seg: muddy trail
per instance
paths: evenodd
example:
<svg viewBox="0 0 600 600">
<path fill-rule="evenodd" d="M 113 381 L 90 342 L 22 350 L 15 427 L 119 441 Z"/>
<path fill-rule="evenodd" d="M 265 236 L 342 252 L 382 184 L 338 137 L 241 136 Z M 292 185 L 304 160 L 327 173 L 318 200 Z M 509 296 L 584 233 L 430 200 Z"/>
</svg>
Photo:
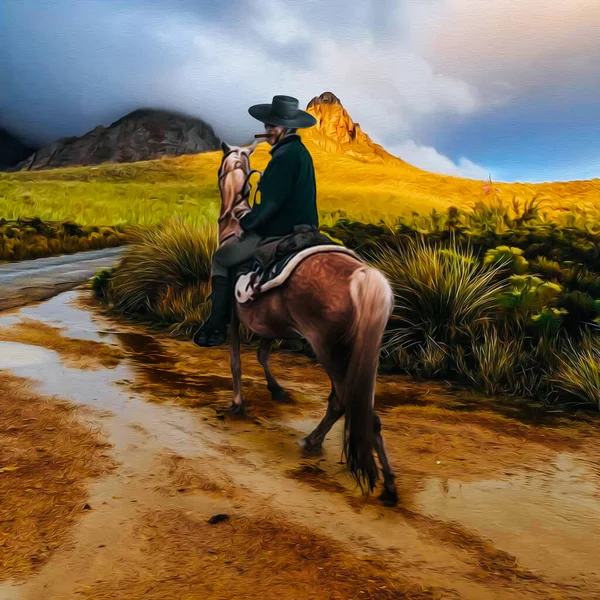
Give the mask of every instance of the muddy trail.
<svg viewBox="0 0 600 600">
<path fill-rule="evenodd" d="M 330 384 L 320 368 L 306 357 L 275 351 L 271 368 L 290 395 L 285 403 L 272 402 L 253 348 L 246 349 L 243 357 L 244 389 L 249 415 L 234 418 L 225 413 L 232 395 L 226 348 L 201 350 L 188 343 L 109 320 L 95 309 L 86 290 L 73 290 L 39 304 L 0 313 L 0 598 L 13 600 L 66 599 L 342 598 L 591 599 L 600 596 L 600 568 L 595 551 L 600 535 L 600 462 L 596 447 L 600 426 L 592 416 L 571 416 L 509 401 L 491 400 L 440 385 L 413 382 L 410 378 L 380 376 L 376 402 L 388 450 L 398 477 L 400 501 L 396 508 L 384 508 L 375 497 L 365 499 L 345 472 L 341 459 L 342 422 L 330 432 L 320 456 L 304 456 L 296 442 L 313 428 L 324 414 Z"/>
</svg>

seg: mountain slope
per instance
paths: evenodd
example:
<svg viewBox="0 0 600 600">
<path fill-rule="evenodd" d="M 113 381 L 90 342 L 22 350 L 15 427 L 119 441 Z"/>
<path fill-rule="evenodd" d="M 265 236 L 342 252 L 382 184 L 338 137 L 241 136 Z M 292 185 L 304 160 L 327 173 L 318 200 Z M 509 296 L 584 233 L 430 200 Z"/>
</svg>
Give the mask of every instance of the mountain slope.
<svg viewBox="0 0 600 600">
<path fill-rule="evenodd" d="M 63 138 L 41 149 L 17 166 L 18 170 L 35 170 L 80 165 L 94 165 L 106 162 L 134 162 L 168 156 L 176 156 L 216 150 L 221 143 L 211 127 L 199 119 L 165 111 L 146 109 L 139 109 L 123 117 L 108 127 L 99 126 L 80 137 Z"/>
<path fill-rule="evenodd" d="M 319 114 L 319 125 L 300 133 L 314 159 L 318 191 L 318 202 L 321 212 L 345 211 L 350 218 L 366 221 L 378 221 L 382 218 L 417 213 L 423 215 L 446 210 L 451 206 L 469 208 L 481 201 L 491 205 L 498 199 L 510 205 L 543 201 L 542 211 L 564 223 L 570 220 L 588 224 L 596 230 L 600 217 L 600 179 L 540 184 L 502 183 L 490 185 L 486 182 L 426 172 L 390 155 L 370 140 L 332 95 L 323 94 L 308 109 Z M 78 167 L 0 174 L 0 217 L 37 216 L 47 220 L 72 219 L 83 225 L 135 223 L 149 224 L 158 223 L 174 215 L 195 223 L 206 219 L 215 222 L 218 216 L 219 193 L 216 174 L 223 152 L 217 151 L 126 164 L 105 164 L 92 167 Z M 252 157 L 252 168 L 263 171 L 270 159 L 268 143 L 260 143 Z M 251 180 L 255 187 L 257 176 Z"/>
</svg>

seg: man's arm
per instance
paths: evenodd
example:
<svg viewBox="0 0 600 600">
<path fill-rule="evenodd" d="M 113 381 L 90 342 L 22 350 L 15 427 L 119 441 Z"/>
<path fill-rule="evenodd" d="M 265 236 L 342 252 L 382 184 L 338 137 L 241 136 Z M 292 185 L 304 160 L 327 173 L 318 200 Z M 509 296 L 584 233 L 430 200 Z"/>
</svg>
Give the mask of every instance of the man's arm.
<svg viewBox="0 0 600 600">
<path fill-rule="evenodd" d="M 261 202 L 252 208 L 250 212 L 240 220 L 240 226 L 245 231 L 252 230 L 265 224 L 281 210 L 293 188 L 297 170 L 295 156 L 284 154 L 273 159 L 269 169 L 260 181 L 260 192 Z"/>
</svg>

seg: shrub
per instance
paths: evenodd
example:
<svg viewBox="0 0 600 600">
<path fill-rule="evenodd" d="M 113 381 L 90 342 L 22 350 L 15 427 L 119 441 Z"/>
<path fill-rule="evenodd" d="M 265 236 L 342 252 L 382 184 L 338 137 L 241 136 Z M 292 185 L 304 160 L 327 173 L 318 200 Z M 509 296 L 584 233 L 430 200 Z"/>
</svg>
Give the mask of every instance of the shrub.
<svg viewBox="0 0 600 600">
<path fill-rule="evenodd" d="M 88 250 L 92 248 L 97 249 L 121 245 L 127 242 L 129 233 L 126 228 L 106 228 L 108 235 L 103 238 L 99 235 L 95 227 L 82 228 L 73 223 L 42 222 L 38 217 L 31 219 L 20 219 L 16 221 L 8 221 L 4 219 L 0 222 L 0 260 L 16 261 L 21 260 L 33 259 L 65 253 L 71 253 Z"/>
<path fill-rule="evenodd" d="M 600 300 L 595 300 L 586 293 L 577 291 L 561 294 L 556 301 L 556 307 L 563 310 L 563 326 L 567 334 L 576 339 L 579 338 L 584 330 L 594 323 L 600 314 Z"/>
<path fill-rule="evenodd" d="M 592 404 L 595 408 L 600 410 L 600 345 L 597 336 L 587 333 L 584 337 L 580 346 L 575 346 L 572 342 L 568 343 L 563 351 L 558 357 L 558 367 L 552 379 L 553 385 L 568 397 L 574 398 L 585 404 Z"/>
<path fill-rule="evenodd" d="M 465 373 L 475 386 L 487 394 L 492 395 L 500 393 L 513 393 L 523 387 L 518 380 L 523 366 L 523 338 L 509 339 L 502 339 L 496 326 L 490 325 L 481 328 L 480 334 L 472 341 L 473 369 L 463 367 Z"/>
<path fill-rule="evenodd" d="M 492 250 L 488 250 L 484 259 L 484 265 L 505 265 L 515 273 L 518 274 L 524 274 L 528 269 L 529 263 L 523 256 L 523 251 L 517 247 L 499 246 Z"/>
<path fill-rule="evenodd" d="M 168 311 L 158 309 L 165 306 L 165 298 L 192 298 L 196 309 L 206 301 L 211 271 L 211 257 L 217 246 L 216 232 L 211 228 L 205 227 L 197 229 L 174 218 L 158 228 L 140 231 L 131 245 L 127 250 L 111 280 L 109 297 L 114 309 L 127 315 L 149 314 L 172 323 Z"/>
<path fill-rule="evenodd" d="M 421 368 L 429 372 L 434 371 L 439 372 L 444 362 L 443 356 L 451 356 L 451 348 L 469 338 L 472 332 L 492 318 L 498 303 L 497 297 L 506 287 L 504 282 L 497 280 L 500 267 L 482 268 L 470 252 L 461 253 L 455 244 L 445 248 L 422 241 L 413 241 L 395 252 L 390 249 L 382 248 L 374 258 L 374 264 L 388 277 L 395 294 L 395 307 L 392 320 L 386 335 L 385 347 L 388 351 L 400 345 L 409 350 L 419 348 Z"/>
</svg>

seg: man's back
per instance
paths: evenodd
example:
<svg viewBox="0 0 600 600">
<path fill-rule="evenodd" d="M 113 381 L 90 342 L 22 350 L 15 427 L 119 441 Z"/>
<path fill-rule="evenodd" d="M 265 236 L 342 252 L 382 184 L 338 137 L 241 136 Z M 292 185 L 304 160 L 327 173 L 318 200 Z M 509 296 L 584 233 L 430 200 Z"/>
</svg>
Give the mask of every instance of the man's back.
<svg viewBox="0 0 600 600">
<path fill-rule="evenodd" d="M 316 202 L 316 187 L 314 167 L 311 155 L 296 133 L 285 138 L 271 150 L 272 157 L 259 183 L 260 197 L 260 207 L 255 207 L 252 212 L 256 211 L 254 218 L 249 214 L 249 220 L 244 223 L 244 229 L 251 228 L 262 237 L 277 237 L 292 233 L 295 225 L 309 225 L 318 226 L 318 214 Z"/>
</svg>

